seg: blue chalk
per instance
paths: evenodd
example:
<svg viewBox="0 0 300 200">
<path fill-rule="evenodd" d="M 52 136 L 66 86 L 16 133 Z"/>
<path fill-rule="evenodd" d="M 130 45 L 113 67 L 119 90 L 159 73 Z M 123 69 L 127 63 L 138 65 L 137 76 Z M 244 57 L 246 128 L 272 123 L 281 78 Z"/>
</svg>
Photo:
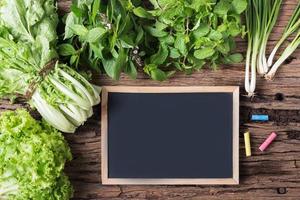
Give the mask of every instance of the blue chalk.
<svg viewBox="0 0 300 200">
<path fill-rule="evenodd" d="M 252 115 L 251 118 L 252 121 L 268 121 L 269 120 L 269 116 L 267 115 Z"/>
</svg>

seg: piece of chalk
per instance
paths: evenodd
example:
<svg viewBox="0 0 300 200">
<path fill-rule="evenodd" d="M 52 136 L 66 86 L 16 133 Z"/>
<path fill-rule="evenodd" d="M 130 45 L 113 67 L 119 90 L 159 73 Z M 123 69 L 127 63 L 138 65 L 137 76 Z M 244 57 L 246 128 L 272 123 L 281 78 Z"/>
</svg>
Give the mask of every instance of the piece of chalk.
<svg viewBox="0 0 300 200">
<path fill-rule="evenodd" d="M 271 143 L 277 136 L 275 132 L 272 132 L 271 134 L 263 143 L 259 148 L 261 151 L 264 151 Z"/>
<path fill-rule="evenodd" d="M 246 154 L 247 157 L 251 156 L 251 151 L 250 138 L 250 134 L 251 133 L 248 132 L 244 133 L 245 150 Z"/>
<path fill-rule="evenodd" d="M 269 116 L 267 115 L 252 115 L 251 118 L 252 121 L 268 121 L 269 120 Z"/>
</svg>

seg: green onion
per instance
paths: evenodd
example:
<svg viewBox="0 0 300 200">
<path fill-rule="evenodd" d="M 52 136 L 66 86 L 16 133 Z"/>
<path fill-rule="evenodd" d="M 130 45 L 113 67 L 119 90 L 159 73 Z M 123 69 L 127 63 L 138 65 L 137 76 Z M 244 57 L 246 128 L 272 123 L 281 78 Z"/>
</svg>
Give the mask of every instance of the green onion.
<svg viewBox="0 0 300 200">
<path fill-rule="evenodd" d="M 298 30 L 298 32 L 293 40 L 285 49 L 279 58 L 274 64 L 268 73 L 266 74 L 265 78 L 268 80 L 272 80 L 274 77 L 278 69 L 287 58 L 297 49 L 300 44 L 300 30 Z"/>
<path fill-rule="evenodd" d="M 248 41 L 248 45 L 246 59 L 245 84 L 245 89 L 249 96 L 253 96 L 255 91 L 256 83 L 256 72 L 261 75 L 267 74 L 268 70 L 266 55 L 266 48 L 269 36 L 277 20 L 282 0 L 248 0 L 248 8 L 246 11 L 246 21 Z M 251 78 L 249 77 L 251 72 Z"/>
<path fill-rule="evenodd" d="M 246 59 L 245 81 L 245 89 L 248 94 L 248 96 L 252 96 L 254 94 L 256 83 L 256 56 L 253 56 L 253 49 L 254 44 L 256 50 L 257 48 L 257 43 L 254 42 L 257 41 L 257 36 L 253 30 L 257 29 L 259 27 L 254 19 L 253 15 L 257 15 L 254 11 L 253 1 L 251 0 L 249 1 L 248 2 L 248 8 L 246 11 L 246 24 L 248 32 L 247 35 L 248 41 L 248 45 Z M 257 49 L 254 53 L 257 54 Z M 255 36 L 256 40 L 253 40 Z M 250 72 L 251 74 L 251 80 L 250 77 Z M 254 34 L 251 33 L 253 32 Z"/>
<path fill-rule="evenodd" d="M 268 66 L 271 67 L 273 63 L 274 58 L 279 48 L 289 36 L 291 36 L 294 32 L 298 30 L 300 26 L 300 2 L 299 2 L 291 18 L 290 19 L 288 24 L 285 28 L 283 32 L 283 34 L 281 38 L 277 43 L 271 53 L 268 59 Z"/>
<path fill-rule="evenodd" d="M 290 19 L 288 24 L 285 29 L 281 38 L 276 45 L 270 55 L 270 56 L 268 60 L 268 66 L 272 66 L 271 70 L 266 74 L 265 78 L 269 80 L 273 79 L 278 69 L 287 58 L 297 49 L 300 44 L 300 2 L 299 2 L 291 18 Z M 296 34 L 293 39 L 288 45 L 283 52 L 276 62 L 275 62 L 273 66 L 272 65 L 273 61 L 274 58 L 280 46 L 286 41 L 288 37 L 294 34 L 295 32 Z"/>
<path fill-rule="evenodd" d="M 262 14 L 261 31 L 260 40 L 261 42 L 260 47 L 260 51 L 258 57 L 258 70 L 257 70 L 260 75 L 264 75 L 268 72 L 269 68 L 267 64 L 266 54 L 266 50 L 268 39 L 273 28 L 276 23 L 279 13 L 282 0 L 257 0 L 259 1 L 261 6 L 258 6 L 260 10 L 258 11 Z"/>
</svg>

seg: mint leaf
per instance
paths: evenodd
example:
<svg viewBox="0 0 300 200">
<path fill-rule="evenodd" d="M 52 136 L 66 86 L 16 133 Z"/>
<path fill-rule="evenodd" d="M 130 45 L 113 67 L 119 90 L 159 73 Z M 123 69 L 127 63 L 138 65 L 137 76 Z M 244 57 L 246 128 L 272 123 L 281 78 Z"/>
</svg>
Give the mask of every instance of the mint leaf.
<svg viewBox="0 0 300 200">
<path fill-rule="evenodd" d="M 215 50 L 214 49 L 210 47 L 208 47 L 201 49 L 197 50 L 194 52 L 194 56 L 198 59 L 201 59 L 199 60 L 204 59 L 210 57 L 215 53 Z"/>
<path fill-rule="evenodd" d="M 197 39 L 201 37 L 205 36 L 210 32 L 210 28 L 208 24 L 201 24 L 197 29 L 192 32 L 195 38 Z"/>
<path fill-rule="evenodd" d="M 233 0 L 232 4 L 233 8 L 237 14 L 240 14 L 246 10 L 247 6 L 248 5 L 247 0 Z"/>
<path fill-rule="evenodd" d="M 231 7 L 231 5 L 228 0 L 220 0 L 217 4 L 214 9 L 214 13 L 218 14 L 219 15 L 226 15 L 230 9 Z"/>
<path fill-rule="evenodd" d="M 231 62 L 232 60 L 232 63 L 239 63 L 243 61 L 243 57 L 242 54 L 238 53 L 234 53 L 236 54 L 232 54 L 228 56 L 228 58 Z"/>
<path fill-rule="evenodd" d="M 178 34 L 175 41 L 174 46 L 175 48 L 179 50 L 179 51 L 182 55 L 186 55 L 187 53 L 187 48 L 185 42 L 185 35 L 181 34 Z"/>
</svg>

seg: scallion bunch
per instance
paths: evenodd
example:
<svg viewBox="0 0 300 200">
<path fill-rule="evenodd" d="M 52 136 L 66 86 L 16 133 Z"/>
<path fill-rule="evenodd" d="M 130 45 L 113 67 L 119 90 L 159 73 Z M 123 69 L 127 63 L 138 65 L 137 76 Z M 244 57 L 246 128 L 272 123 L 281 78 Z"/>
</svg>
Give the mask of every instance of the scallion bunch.
<svg viewBox="0 0 300 200">
<path fill-rule="evenodd" d="M 248 0 L 248 8 L 246 11 L 246 21 L 248 40 L 248 44 L 246 60 L 245 84 L 245 88 L 249 96 L 253 96 L 255 91 L 256 83 L 256 73 L 264 75 L 268 72 L 269 68 L 267 63 L 266 54 L 266 48 L 269 36 L 276 22 L 279 13 L 282 0 Z"/>
<path fill-rule="evenodd" d="M 274 76 L 276 72 L 283 62 L 297 49 L 300 44 L 300 2 L 299 2 L 292 15 L 285 29 L 281 38 L 277 43 L 271 53 L 268 59 L 268 67 L 272 67 L 265 77 L 270 80 L 273 79 Z M 276 62 L 273 65 L 273 61 L 276 54 L 278 50 L 282 45 L 289 37 L 293 35 L 294 34 L 292 42 L 290 42 Z"/>
</svg>

